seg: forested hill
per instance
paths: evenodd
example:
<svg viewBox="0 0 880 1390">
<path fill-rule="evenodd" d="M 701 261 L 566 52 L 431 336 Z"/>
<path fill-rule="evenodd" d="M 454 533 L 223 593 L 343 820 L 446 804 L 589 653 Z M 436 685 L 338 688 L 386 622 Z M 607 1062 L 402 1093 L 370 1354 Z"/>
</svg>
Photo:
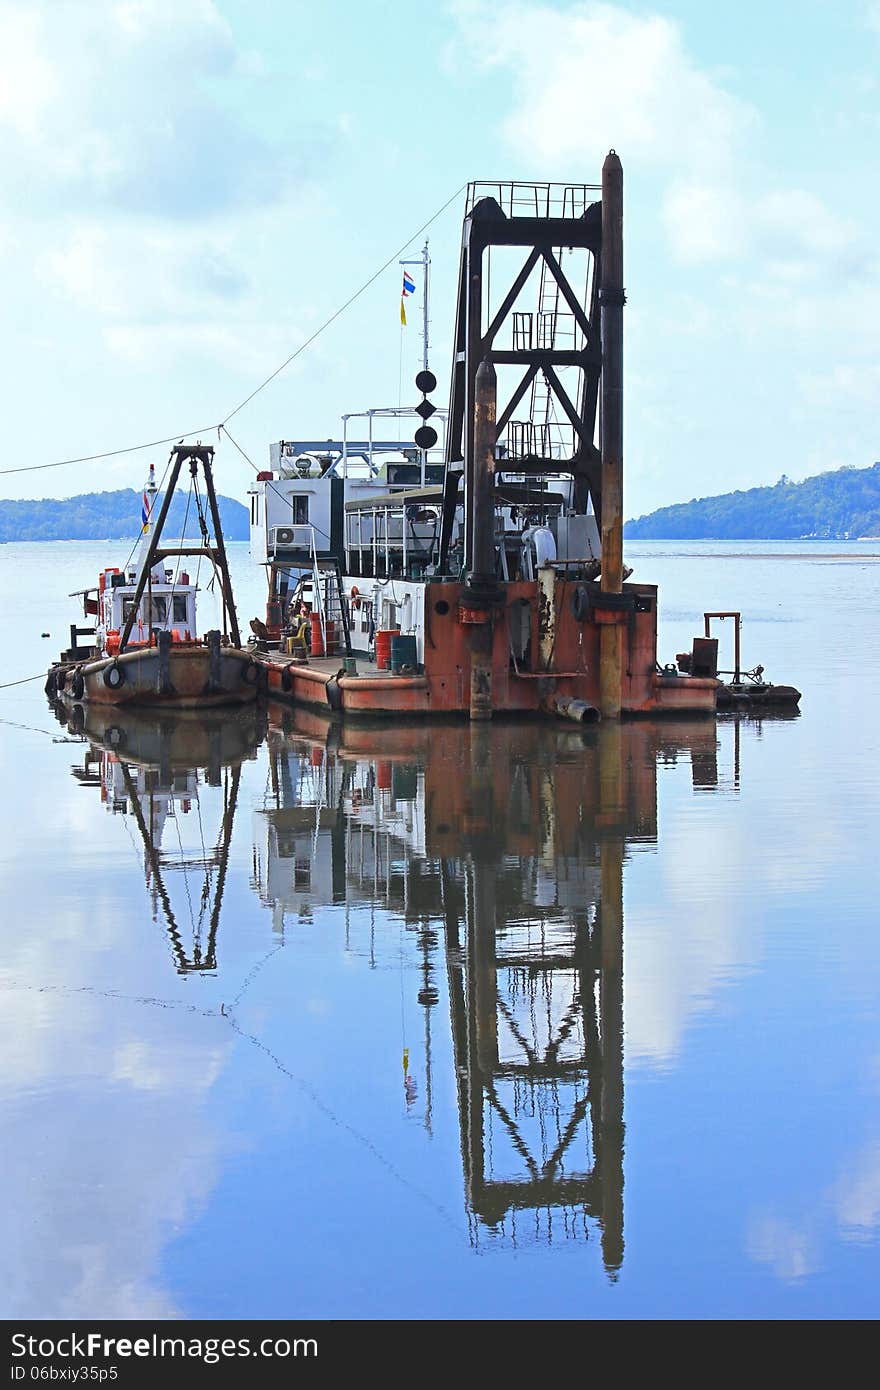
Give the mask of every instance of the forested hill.
<svg viewBox="0 0 880 1390">
<path fill-rule="evenodd" d="M 84 494 L 67 499 L 17 500 L 0 500 L 0 542 L 27 541 L 135 539 L 140 529 L 142 493 L 127 489 L 108 492 Z M 248 540 L 249 520 L 247 508 L 236 500 L 221 495 L 218 499 L 225 540 Z M 182 491 L 173 497 L 164 533 L 168 539 L 181 537 L 188 495 Z M 200 533 L 195 503 L 191 501 L 186 526 L 186 537 L 196 538 Z M 155 506 L 156 517 L 162 497 L 159 493 Z"/>
<path fill-rule="evenodd" d="M 825 539 L 842 540 L 880 537 L 880 462 L 864 469 L 848 467 L 794 483 L 783 476 L 778 484 L 701 499 L 662 508 L 626 523 L 625 534 L 630 539 Z"/>
</svg>

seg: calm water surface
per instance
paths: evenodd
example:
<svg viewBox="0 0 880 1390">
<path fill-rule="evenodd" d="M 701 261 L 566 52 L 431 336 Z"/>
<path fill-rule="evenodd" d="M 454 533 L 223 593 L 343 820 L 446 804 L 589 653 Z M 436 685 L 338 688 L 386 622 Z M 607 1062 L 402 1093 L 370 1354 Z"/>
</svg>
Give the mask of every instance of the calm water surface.
<svg viewBox="0 0 880 1390">
<path fill-rule="evenodd" d="M 205 721 L 114 716 L 59 723 L 38 682 L 0 692 L 0 977 L 3 1313 L 5 1317 L 876 1317 L 880 1253 L 880 1036 L 877 845 L 880 841 L 880 546 L 637 544 L 626 549 L 637 578 L 661 584 L 661 661 L 690 645 L 706 608 L 743 609 L 743 661 L 804 690 L 799 718 L 625 724 L 622 728 L 516 724 L 363 731 L 280 708 Z M 66 594 L 90 582 L 119 546 L 0 546 L 0 623 L 4 681 L 44 669 L 75 615 Z M 260 612 L 261 591 L 243 546 L 231 546 L 241 615 Z"/>
</svg>

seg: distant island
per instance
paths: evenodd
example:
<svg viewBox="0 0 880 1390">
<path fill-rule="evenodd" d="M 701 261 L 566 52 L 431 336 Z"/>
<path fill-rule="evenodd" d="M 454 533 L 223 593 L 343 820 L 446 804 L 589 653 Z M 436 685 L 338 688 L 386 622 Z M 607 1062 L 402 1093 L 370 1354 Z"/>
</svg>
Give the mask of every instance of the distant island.
<svg viewBox="0 0 880 1390">
<path fill-rule="evenodd" d="M 863 469 L 846 467 L 795 483 L 784 476 L 775 485 L 728 493 L 664 507 L 625 523 L 625 536 L 630 539 L 833 540 L 880 539 L 880 464 Z M 127 490 L 83 494 L 68 499 L 0 500 L 0 542 L 21 541 L 134 539 L 138 532 L 141 510 L 141 492 Z M 225 539 L 232 541 L 249 539 L 249 510 L 234 498 L 218 497 Z M 187 498 L 181 494 L 173 497 L 166 529 L 169 536 L 181 537 Z M 195 508 L 191 503 L 186 528 L 187 538 L 200 535 Z"/>
<path fill-rule="evenodd" d="M 643 540 L 697 540 L 706 539 L 765 540 L 814 539 L 844 540 L 880 538 L 880 461 L 867 468 L 846 467 L 795 483 L 783 476 L 776 485 L 753 488 L 664 507 L 625 523 L 626 538 Z"/>
<path fill-rule="evenodd" d="M 134 490 L 123 490 L 84 494 L 66 499 L 16 500 L 0 500 L 0 542 L 77 540 L 134 539 L 139 533 L 143 494 Z M 228 541 L 249 539 L 249 510 L 238 501 L 219 495 L 218 500 L 224 537 Z M 182 537 L 187 498 L 182 492 L 172 498 L 165 530 L 166 537 Z M 186 538 L 198 538 L 200 532 L 196 506 L 191 502 L 186 523 Z M 159 494 L 155 505 L 158 510 L 163 494 Z"/>
</svg>

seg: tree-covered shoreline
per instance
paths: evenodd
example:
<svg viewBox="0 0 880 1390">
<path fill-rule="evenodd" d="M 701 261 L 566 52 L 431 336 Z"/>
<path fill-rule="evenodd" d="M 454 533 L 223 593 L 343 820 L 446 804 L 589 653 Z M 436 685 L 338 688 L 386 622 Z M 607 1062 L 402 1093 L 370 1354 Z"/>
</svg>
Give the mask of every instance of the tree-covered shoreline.
<svg viewBox="0 0 880 1390">
<path fill-rule="evenodd" d="M 814 539 L 847 540 L 880 538 L 880 462 L 866 469 L 844 468 L 795 483 L 783 476 L 777 484 L 671 505 L 626 522 L 625 534 L 629 539 L 688 540 L 763 540 Z"/>
<path fill-rule="evenodd" d="M 133 539 L 140 533 L 142 494 L 130 488 L 108 492 L 82 494 L 66 499 L 0 500 L 0 542 L 28 541 Z M 249 521 L 247 508 L 236 500 L 221 495 L 218 500 L 225 539 L 232 541 L 249 539 Z M 182 536 L 187 499 L 183 492 L 172 498 L 165 530 L 167 537 Z M 186 537 L 195 539 L 200 533 L 196 506 L 191 502 L 186 520 Z M 160 493 L 155 504 L 157 509 L 161 502 Z"/>
</svg>

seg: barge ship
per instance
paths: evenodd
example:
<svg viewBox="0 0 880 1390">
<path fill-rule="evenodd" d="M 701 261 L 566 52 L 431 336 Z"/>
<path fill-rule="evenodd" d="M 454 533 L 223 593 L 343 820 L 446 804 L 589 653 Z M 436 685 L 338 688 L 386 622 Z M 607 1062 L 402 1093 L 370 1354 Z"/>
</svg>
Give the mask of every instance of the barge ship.
<svg viewBox="0 0 880 1390">
<path fill-rule="evenodd" d="M 414 409 L 423 421 L 445 413 L 445 446 L 439 463 L 432 452 L 438 433 L 424 422 L 410 450 L 371 437 L 366 441 L 279 441 L 250 493 L 252 555 L 268 575 L 267 617 L 251 622 L 270 695 L 365 718 L 452 713 L 485 720 L 495 713 L 549 713 L 583 721 L 627 715 L 712 714 L 718 681 L 657 663 L 657 586 L 629 581 L 622 554 L 623 256 L 621 163 L 611 150 L 599 186 L 504 183 L 469 185 L 463 228 L 449 412 L 438 412 L 429 397 L 437 382 L 426 366 L 415 381 L 424 398 Z"/>
</svg>

